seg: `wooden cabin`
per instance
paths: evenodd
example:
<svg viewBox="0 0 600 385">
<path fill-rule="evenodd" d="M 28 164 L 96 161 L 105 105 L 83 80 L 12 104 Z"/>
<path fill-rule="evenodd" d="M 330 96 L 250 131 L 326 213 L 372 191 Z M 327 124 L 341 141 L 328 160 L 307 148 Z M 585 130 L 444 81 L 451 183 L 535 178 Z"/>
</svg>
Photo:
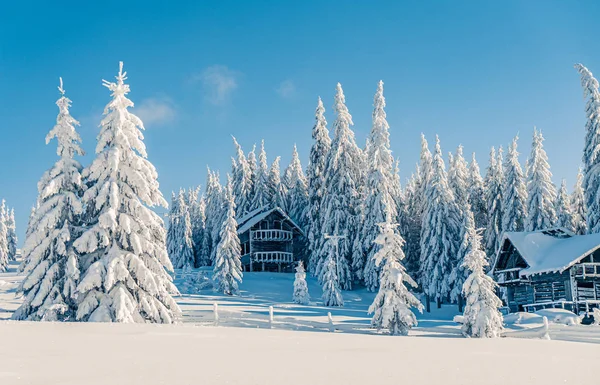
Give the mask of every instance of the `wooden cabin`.
<svg viewBox="0 0 600 385">
<path fill-rule="evenodd" d="M 591 308 L 600 306 L 600 234 L 576 235 L 562 228 L 557 228 L 532 232 L 508 232 L 504 234 L 492 271 L 493 275 L 500 286 L 506 288 L 505 299 L 511 312 L 522 311 L 535 311 L 547 307 L 564 308 L 578 313 L 582 311 L 589 312 Z"/>
<path fill-rule="evenodd" d="M 272 208 L 264 207 L 253 211 L 238 219 L 238 235 L 242 248 L 242 264 L 245 271 L 291 271 L 301 254 L 299 238 L 304 235 L 300 227 L 279 207 Z"/>
</svg>

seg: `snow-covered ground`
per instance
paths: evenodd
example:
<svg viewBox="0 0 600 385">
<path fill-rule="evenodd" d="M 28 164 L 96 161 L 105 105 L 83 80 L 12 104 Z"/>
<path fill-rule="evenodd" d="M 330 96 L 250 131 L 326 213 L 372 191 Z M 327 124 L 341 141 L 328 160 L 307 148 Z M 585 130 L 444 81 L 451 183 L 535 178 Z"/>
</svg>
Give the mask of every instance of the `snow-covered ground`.
<svg viewBox="0 0 600 385">
<path fill-rule="evenodd" d="M 457 313 L 456 307 L 446 306 L 429 314 L 419 315 L 419 325 L 406 337 L 381 336 L 369 328 L 369 318 L 366 311 L 375 294 L 363 291 L 344 292 L 345 308 L 326 308 L 320 305 L 320 289 L 314 280 L 307 279 L 314 302 L 307 306 L 291 304 L 294 274 L 254 273 L 245 274 L 241 297 L 225 297 L 206 291 L 198 295 L 183 294 L 178 301 L 184 312 L 184 322 L 179 325 L 150 325 L 0 322 L 0 384 L 109 384 L 262 384 L 391 384 L 521 384 L 572 384 L 595 383 L 600 346 L 594 343 L 574 343 L 557 339 L 600 343 L 600 326 L 550 324 L 549 334 L 552 341 L 539 339 L 542 317 L 534 315 L 512 316 L 505 320 L 510 323 L 507 335 L 520 338 L 503 338 L 492 340 L 465 339 L 459 334 L 460 327 L 452 320 Z M 13 293 L 20 279 L 13 271 L 0 275 L 0 318 L 7 319 L 19 303 Z M 214 327 L 213 302 L 219 303 L 219 327 Z M 565 318 L 558 310 L 546 314 L 550 320 Z M 332 312 L 335 333 L 331 333 L 326 312 Z M 274 307 L 274 323 L 269 325 L 268 306 Z"/>
</svg>

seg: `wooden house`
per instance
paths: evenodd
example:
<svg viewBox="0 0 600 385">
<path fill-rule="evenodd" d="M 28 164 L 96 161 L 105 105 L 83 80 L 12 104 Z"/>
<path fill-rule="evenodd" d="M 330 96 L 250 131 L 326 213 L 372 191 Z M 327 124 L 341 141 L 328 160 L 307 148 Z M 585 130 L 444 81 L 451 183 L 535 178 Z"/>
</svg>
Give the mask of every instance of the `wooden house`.
<svg viewBox="0 0 600 385">
<path fill-rule="evenodd" d="M 590 308 L 598 307 L 600 303 L 600 234 L 576 235 L 562 228 L 530 232 L 508 232 L 504 234 L 492 272 L 499 285 L 506 288 L 505 299 L 511 312 L 522 311 L 535 311 L 542 308 L 553 307 L 561 307 L 578 313 L 582 311 L 589 312 Z"/>
<path fill-rule="evenodd" d="M 301 245 L 298 238 L 304 235 L 302 229 L 279 207 L 272 208 L 264 207 L 253 211 L 238 219 L 238 235 L 242 248 L 242 264 L 245 271 L 290 271 L 302 254 Z"/>
</svg>

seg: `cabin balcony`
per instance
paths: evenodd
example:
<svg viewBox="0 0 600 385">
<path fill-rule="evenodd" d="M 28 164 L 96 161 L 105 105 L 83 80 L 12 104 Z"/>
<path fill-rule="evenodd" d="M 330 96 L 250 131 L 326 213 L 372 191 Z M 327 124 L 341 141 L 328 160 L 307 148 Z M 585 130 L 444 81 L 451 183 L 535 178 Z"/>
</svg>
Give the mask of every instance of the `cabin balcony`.
<svg viewBox="0 0 600 385">
<path fill-rule="evenodd" d="M 289 252 L 275 251 L 265 251 L 261 252 L 255 252 L 253 256 L 252 261 L 260 263 L 279 263 L 277 264 L 293 263 L 294 261 L 293 253 Z"/>
<path fill-rule="evenodd" d="M 584 263 L 576 264 L 573 269 L 574 269 L 574 273 L 576 278 L 584 278 L 582 279 L 591 278 L 595 278 L 600 277 L 600 263 L 595 262 L 593 263 Z"/>
<path fill-rule="evenodd" d="M 291 241 L 293 238 L 293 232 L 284 230 L 276 229 L 262 229 L 258 230 L 252 230 L 250 233 L 250 237 L 252 241 Z"/>
<path fill-rule="evenodd" d="M 496 271 L 497 277 L 497 283 L 501 285 L 520 284 L 524 283 L 528 283 L 531 281 L 525 277 L 521 277 L 519 273 L 523 268 L 513 268 L 504 270 Z"/>
</svg>

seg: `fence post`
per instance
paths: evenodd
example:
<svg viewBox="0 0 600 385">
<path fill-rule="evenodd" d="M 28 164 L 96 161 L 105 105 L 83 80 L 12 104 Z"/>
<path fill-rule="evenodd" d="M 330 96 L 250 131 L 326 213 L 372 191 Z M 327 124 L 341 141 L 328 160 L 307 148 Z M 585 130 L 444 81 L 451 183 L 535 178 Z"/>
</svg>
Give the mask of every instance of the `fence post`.
<svg viewBox="0 0 600 385">
<path fill-rule="evenodd" d="M 213 305 L 214 322 L 214 326 L 218 326 L 219 322 L 218 306 L 217 302 L 214 302 Z"/>
<path fill-rule="evenodd" d="M 331 313 L 332 312 L 329 312 L 327 313 L 328 317 L 329 328 L 330 332 L 334 332 L 335 330 L 334 324 L 333 323 L 333 319 Z"/>
</svg>

